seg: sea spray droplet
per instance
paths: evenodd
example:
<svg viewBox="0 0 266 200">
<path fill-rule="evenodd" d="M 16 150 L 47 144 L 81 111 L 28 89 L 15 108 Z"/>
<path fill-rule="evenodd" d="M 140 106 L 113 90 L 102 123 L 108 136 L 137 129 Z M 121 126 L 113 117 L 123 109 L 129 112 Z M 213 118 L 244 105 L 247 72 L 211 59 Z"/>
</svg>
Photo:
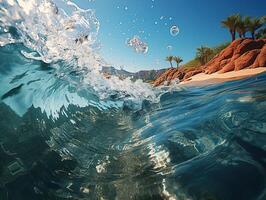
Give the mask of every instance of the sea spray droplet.
<svg viewBox="0 0 266 200">
<path fill-rule="evenodd" d="M 178 27 L 178 26 L 175 25 L 171 27 L 170 30 L 170 34 L 173 36 L 177 36 L 178 35 L 180 31 Z"/>
<path fill-rule="evenodd" d="M 134 49 L 136 51 L 134 52 L 145 54 L 148 52 L 148 46 L 145 42 L 141 41 L 140 37 L 138 36 L 133 36 L 133 38 L 129 39 L 127 39 L 126 44 L 128 46 Z"/>
<path fill-rule="evenodd" d="M 173 48 L 171 45 L 168 45 L 167 48 L 167 50 L 171 51 Z"/>
</svg>

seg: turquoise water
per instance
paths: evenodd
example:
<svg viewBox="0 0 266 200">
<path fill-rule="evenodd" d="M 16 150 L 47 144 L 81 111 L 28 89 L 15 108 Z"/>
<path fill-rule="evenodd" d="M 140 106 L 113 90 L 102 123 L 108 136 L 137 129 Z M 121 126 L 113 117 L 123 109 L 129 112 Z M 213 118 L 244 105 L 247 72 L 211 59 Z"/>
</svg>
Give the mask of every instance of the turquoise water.
<svg viewBox="0 0 266 200">
<path fill-rule="evenodd" d="M 98 98 L 85 88 L 77 88 L 72 82 L 56 75 L 57 69 L 51 64 L 45 64 L 41 61 L 35 61 L 24 58 L 18 51 L 23 46 L 17 45 L 8 45 L 0 49 L 0 75 L 1 85 L 0 122 L 1 160 L 0 191 L 1 199 L 140 199 L 265 199 L 265 158 L 266 92 L 265 88 L 266 74 L 242 80 L 202 87 L 191 87 L 162 92 L 158 102 L 143 101 L 138 109 L 127 101 L 122 104 L 121 98 L 117 99 L 115 95 L 107 100 L 109 103 L 97 102 Z M 95 104 L 87 105 L 77 97 L 85 99 Z M 70 79 L 75 83 L 79 82 L 79 74 Z"/>
<path fill-rule="evenodd" d="M 90 10 L 84 11 L 71 4 L 67 5 L 67 15 L 60 10 L 50 1 L 45 5 L 36 0 L 32 0 L 40 7 L 31 11 L 31 18 L 27 15 L 29 7 L 10 5 L 10 1 L 0 1 L 0 170 L 0 200 L 15 200 L 120 199 L 214 200 L 261 200 L 266 199 L 265 181 L 266 151 L 266 73 L 245 79 L 207 86 L 154 88 L 150 85 L 139 80 L 133 83 L 129 78 L 122 80 L 116 77 L 106 78 L 98 71 L 104 62 L 98 52 L 97 41 L 98 21 Z"/>
</svg>

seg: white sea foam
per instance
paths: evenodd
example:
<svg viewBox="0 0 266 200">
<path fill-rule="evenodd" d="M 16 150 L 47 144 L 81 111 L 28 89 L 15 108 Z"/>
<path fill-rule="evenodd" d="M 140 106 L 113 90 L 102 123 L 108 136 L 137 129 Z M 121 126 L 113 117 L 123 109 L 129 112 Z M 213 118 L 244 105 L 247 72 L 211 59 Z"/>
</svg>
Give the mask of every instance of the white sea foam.
<svg viewBox="0 0 266 200">
<path fill-rule="evenodd" d="M 61 6 L 59 7 L 53 2 L 49 0 L 0 0 L 1 10 L 1 27 L 15 27 L 20 36 L 17 42 L 23 42 L 25 46 L 37 52 L 40 56 L 42 60 L 48 63 L 60 60 L 71 61 L 75 59 L 77 63 L 77 66 L 85 66 L 93 69 L 99 67 L 101 59 L 97 51 L 97 36 L 100 24 L 95 16 L 94 11 L 89 9 L 85 10 L 81 9 L 76 5 L 73 2 L 60 0 L 59 2 Z M 10 43 L 13 43 L 14 38 L 10 38 Z"/>
</svg>

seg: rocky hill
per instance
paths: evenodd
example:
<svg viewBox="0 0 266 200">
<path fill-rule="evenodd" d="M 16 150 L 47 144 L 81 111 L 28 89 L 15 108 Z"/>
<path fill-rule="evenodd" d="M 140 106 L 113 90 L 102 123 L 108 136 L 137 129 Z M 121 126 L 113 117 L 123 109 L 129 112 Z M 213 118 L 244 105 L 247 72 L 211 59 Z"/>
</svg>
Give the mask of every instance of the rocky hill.
<svg viewBox="0 0 266 200">
<path fill-rule="evenodd" d="M 134 78 L 136 79 L 140 79 L 144 81 L 154 81 L 156 79 L 168 69 L 160 69 L 158 70 L 142 70 L 135 73 L 134 74 Z"/>
<path fill-rule="evenodd" d="M 121 69 L 116 69 L 115 67 L 111 66 L 103 66 L 102 68 L 102 72 L 109 75 L 113 75 L 118 76 L 122 78 L 125 78 L 134 76 L 134 73 L 126 71 L 127 70 Z"/>
<path fill-rule="evenodd" d="M 105 66 L 103 67 L 102 68 L 102 72 L 106 74 L 107 76 L 110 75 L 114 75 L 119 77 L 123 79 L 129 77 L 133 79 L 134 80 L 140 79 L 144 81 L 152 81 L 156 79 L 163 73 L 168 69 L 150 70 L 143 70 L 133 73 L 134 72 L 129 72 L 123 69 L 116 69 L 115 67 L 109 66 Z"/>
<path fill-rule="evenodd" d="M 221 73 L 225 73 L 231 71 L 237 71 L 242 69 L 249 68 L 266 67 L 266 39 L 260 39 L 256 40 L 248 39 L 238 39 L 233 42 L 227 47 L 207 63 L 206 65 L 194 68 L 182 68 L 184 67 L 176 68 L 170 68 L 160 76 L 154 81 L 154 85 L 157 86 L 164 84 L 170 84 L 171 81 L 177 79 L 180 81 L 184 81 L 188 80 L 193 76 L 197 74 L 202 73 L 211 74 L 216 72 Z"/>
</svg>

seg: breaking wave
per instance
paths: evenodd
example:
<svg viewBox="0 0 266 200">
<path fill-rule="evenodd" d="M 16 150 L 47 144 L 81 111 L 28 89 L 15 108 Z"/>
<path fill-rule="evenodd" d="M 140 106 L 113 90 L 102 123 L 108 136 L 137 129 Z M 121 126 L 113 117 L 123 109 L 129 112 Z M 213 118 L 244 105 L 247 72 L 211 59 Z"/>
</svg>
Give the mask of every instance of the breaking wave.
<svg viewBox="0 0 266 200">
<path fill-rule="evenodd" d="M 55 89 L 56 94 L 64 102 L 70 99 L 66 94 L 67 87 L 71 84 L 75 85 L 76 94 L 72 94 L 72 99 L 78 99 L 82 105 L 94 104 L 104 107 L 107 105 L 123 105 L 123 101 L 129 103 L 139 108 L 143 100 L 156 101 L 158 94 L 153 90 L 151 86 L 141 81 L 132 82 L 129 78 L 122 80 L 119 77 L 113 76 L 107 79 L 101 72 L 101 67 L 105 64 L 104 59 L 98 54 L 99 46 L 97 40 L 97 36 L 100 25 L 93 10 L 83 10 L 71 1 L 56 0 L 57 4 L 49 0 L 17 0 L 2 1 L 0 10 L 1 12 L 1 21 L 0 46 L 12 45 L 8 48 L 12 49 L 9 56 L 20 57 L 20 66 L 25 66 L 30 63 L 43 66 L 48 69 L 53 69 L 53 74 L 45 75 L 41 80 L 46 81 L 44 77 L 50 78 L 46 84 L 45 91 L 34 91 L 42 94 L 42 99 L 46 93 L 45 98 L 48 104 L 53 104 L 52 99 L 47 93 L 52 92 L 47 90 L 52 88 L 55 83 L 64 83 L 64 89 Z M 81 90 L 85 90 L 93 96 L 97 96 L 99 102 L 95 102 L 95 98 L 83 98 L 76 95 Z M 31 66 L 31 69 L 24 69 L 21 71 L 28 71 L 24 78 L 28 80 L 35 77 L 26 76 L 35 70 Z M 113 102 L 104 102 L 101 100 L 107 100 L 111 98 L 117 100 Z M 55 106 L 59 109 L 64 105 L 65 106 L 69 103 L 62 103 L 62 105 Z M 44 108 L 51 107 L 51 105 L 45 105 Z M 28 87 L 23 85 L 24 91 Z M 25 57 L 26 59 L 21 58 L 21 55 Z M 31 95 L 38 96 L 38 94 L 32 94 Z M 52 113 L 48 110 L 48 114 Z M 36 103 L 32 104 L 37 106 Z"/>
</svg>

